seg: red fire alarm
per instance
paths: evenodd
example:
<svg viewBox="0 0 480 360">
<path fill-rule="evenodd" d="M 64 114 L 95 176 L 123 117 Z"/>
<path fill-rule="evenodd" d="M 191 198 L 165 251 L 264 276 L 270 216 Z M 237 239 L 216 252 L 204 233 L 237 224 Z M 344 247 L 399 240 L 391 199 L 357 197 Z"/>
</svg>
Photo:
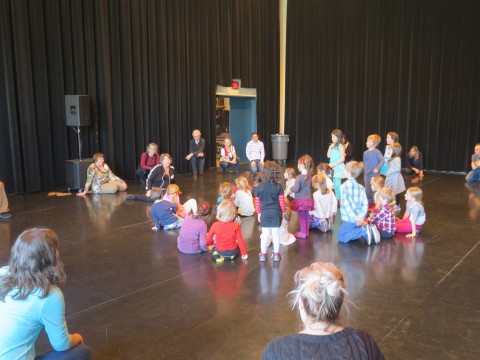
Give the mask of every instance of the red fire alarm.
<svg viewBox="0 0 480 360">
<path fill-rule="evenodd" d="M 241 86 L 241 80 L 239 79 L 233 79 L 231 83 L 232 90 L 233 89 L 239 89 Z"/>
</svg>

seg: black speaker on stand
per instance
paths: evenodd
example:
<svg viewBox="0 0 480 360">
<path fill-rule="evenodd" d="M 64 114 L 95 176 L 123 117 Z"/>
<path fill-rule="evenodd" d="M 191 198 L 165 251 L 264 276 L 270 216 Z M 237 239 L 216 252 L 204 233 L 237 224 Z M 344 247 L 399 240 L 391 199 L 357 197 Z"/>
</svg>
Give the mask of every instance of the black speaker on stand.
<svg viewBox="0 0 480 360">
<path fill-rule="evenodd" d="M 68 190 L 75 189 L 81 189 L 84 185 L 86 181 L 86 173 L 88 166 L 92 163 L 92 159 L 82 159 L 82 144 L 80 134 L 80 126 L 90 126 L 90 100 L 88 95 L 65 95 L 66 125 L 71 127 L 77 133 L 78 145 L 78 159 L 70 160 L 66 160 L 66 185 Z"/>
</svg>

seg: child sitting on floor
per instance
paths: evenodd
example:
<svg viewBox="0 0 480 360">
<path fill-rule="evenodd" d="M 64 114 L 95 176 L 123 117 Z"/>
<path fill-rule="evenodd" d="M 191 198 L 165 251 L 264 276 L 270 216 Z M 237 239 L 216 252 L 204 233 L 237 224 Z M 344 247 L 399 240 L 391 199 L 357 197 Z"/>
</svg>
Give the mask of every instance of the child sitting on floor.
<svg viewBox="0 0 480 360">
<path fill-rule="evenodd" d="M 318 229 L 324 233 L 333 229 L 334 216 L 337 211 L 337 200 L 332 190 L 327 187 L 326 177 L 322 174 L 317 174 L 312 179 L 312 185 L 316 190 L 313 195 L 314 206 L 314 210 L 310 211 L 309 214 L 311 219 L 310 228 L 314 229 Z"/>
<path fill-rule="evenodd" d="M 197 254 L 208 250 L 206 238 L 207 232 L 207 225 L 205 219 L 208 218 L 212 210 L 212 204 L 206 201 L 203 201 L 195 214 L 187 215 L 183 223 L 177 239 L 177 247 L 180 252 L 188 254 Z"/>
<path fill-rule="evenodd" d="M 285 246 L 291 244 L 296 241 L 296 239 L 294 235 L 290 233 L 289 234 L 288 227 L 290 222 L 291 216 L 291 212 L 288 199 L 285 199 L 285 206 L 286 208 L 284 213 L 283 211 L 283 216 L 282 221 L 279 232 L 279 238 L 280 244 Z M 269 245 L 272 240 L 272 236 L 270 236 L 269 239 Z"/>
<path fill-rule="evenodd" d="M 233 186 L 228 182 L 224 182 L 219 185 L 219 196 L 217 199 L 217 204 L 219 204 L 224 201 L 230 201 L 233 205 L 234 203 L 234 197 Z"/>
<path fill-rule="evenodd" d="M 237 189 L 235 193 L 235 198 L 234 203 L 238 210 L 238 214 L 245 217 L 252 216 L 255 212 L 253 199 L 251 191 L 247 188 L 249 187 L 247 179 L 243 177 L 238 177 L 240 178 L 235 179 L 236 187 Z"/>
<path fill-rule="evenodd" d="M 331 178 L 332 174 L 332 171 L 328 163 L 320 163 L 316 168 L 317 175 L 318 174 L 325 175 L 327 188 L 333 191 L 334 191 L 334 186 L 333 182 Z"/>
<path fill-rule="evenodd" d="M 286 168 L 284 174 L 284 178 L 286 181 L 285 189 L 284 194 L 285 198 L 288 198 L 293 199 L 295 196 L 295 194 L 291 192 L 291 188 L 294 186 L 295 182 L 296 173 L 294 168 Z"/>
<path fill-rule="evenodd" d="M 355 161 L 352 161 L 346 164 L 344 173 L 347 177 L 347 181 L 341 185 L 341 212 L 342 222 L 339 229 L 338 238 L 338 242 L 347 242 L 359 239 L 363 237 L 367 239 L 368 246 L 370 245 L 373 237 L 375 237 L 375 242 L 379 243 L 380 235 L 374 224 L 368 225 L 364 222 L 367 215 L 368 207 L 368 201 L 364 187 L 355 180 L 363 172 L 363 164 Z"/>
<path fill-rule="evenodd" d="M 384 187 L 385 187 L 385 179 L 384 177 L 379 175 L 379 176 L 372 177 L 370 181 L 370 186 L 374 196 L 378 191 Z M 370 212 L 374 210 L 375 208 L 375 204 L 369 204 L 369 208 L 368 211 Z M 365 183 L 365 187 L 369 186 Z M 391 204 L 392 205 L 395 203 Z"/>
<path fill-rule="evenodd" d="M 239 224 L 233 221 L 235 217 L 235 206 L 229 201 L 224 201 L 218 205 L 217 212 L 217 222 L 213 223 L 207 235 L 207 245 L 214 245 L 212 258 L 218 263 L 223 263 L 225 259 L 234 259 L 240 251 L 244 260 L 248 258 L 248 256 L 246 248 Z"/>
<path fill-rule="evenodd" d="M 395 192 L 387 187 L 384 187 L 376 192 L 374 196 L 375 202 L 375 208 L 370 215 L 367 221 L 371 224 L 375 224 L 379 232 L 381 238 L 390 239 L 393 235 L 396 230 L 395 217 L 392 209 L 390 204 L 394 202 L 395 196 Z"/>
<path fill-rule="evenodd" d="M 155 225 L 152 229 L 154 231 L 158 231 L 162 226 L 166 230 L 180 228 L 184 219 L 176 216 L 177 208 L 175 204 L 171 202 L 166 200 L 162 200 L 161 188 L 155 188 L 151 190 L 150 197 L 154 200 L 154 204 L 151 207 L 151 212 Z"/>
<path fill-rule="evenodd" d="M 197 201 L 194 199 L 190 199 L 182 205 L 180 201 L 180 197 L 181 193 L 177 184 L 171 184 L 167 186 L 163 200 L 169 201 L 177 206 L 177 216 L 184 218 L 189 214 L 196 214 L 197 210 Z"/>
<path fill-rule="evenodd" d="M 405 195 L 405 198 L 407 202 L 406 209 L 403 219 L 396 221 L 397 233 L 408 233 L 405 237 L 412 238 L 416 237 L 419 233 L 426 220 L 426 216 L 422 201 L 423 193 L 420 187 L 409 187 Z"/>
</svg>

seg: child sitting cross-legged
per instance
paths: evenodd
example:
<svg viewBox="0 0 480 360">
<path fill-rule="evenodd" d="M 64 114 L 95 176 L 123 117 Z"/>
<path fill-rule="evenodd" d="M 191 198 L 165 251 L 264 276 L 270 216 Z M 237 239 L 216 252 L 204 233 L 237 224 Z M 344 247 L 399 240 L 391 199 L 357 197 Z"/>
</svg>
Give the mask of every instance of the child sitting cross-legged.
<svg viewBox="0 0 480 360">
<path fill-rule="evenodd" d="M 310 224 L 310 228 L 314 229 L 318 229 L 323 232 L 331 231 L 333 228 L 334 217 L 337 211 L 337 200 L 332 190 L 328 188 L 326 179 L 328 178 L 322 174 L 317 174 L 312 179 L 312 185 L 316 190 L 313 194 L 314 206 L 314 210 L 309 212 L 311 220 Z"/>
<path fill-rule="evenodd" d="M 247 250 L 244 241 L 239 224 L 233 221 L 235 217 L 235 208 L 231 201 L 224 201 L 218 205 L 216 218 L 220 221 L 213 223 L 207 235 L 207 245 L 213 245 L 214 243 L 212 258 L 218 263 L 223 263 L 225 259 L 234 260 L 240 251 L 244 260 L 248 258 Z"/>
<path fill-rule="evenodd" d="M 352 161 L 346 164 L 344 173 L 347 177 L 347 181 L 341 185 L 340 189 L 341 195 L 341 214 L 342 222 L 339 229 L 338 238 L 338 242 L 347 242 L 359 239 L 363 237 L 367 239 L 367 242 L 370 246 L 373 236 L 378 244 L 380 235 L 375 225 L 366 225 L 365 220 L 368 209 L 368 202 L 365 188 L 355 180 L 363 172 L 363 164 L 360 162 Z"/>
<path fill-rule="evenodd" d="M 235 178 L 236 188 L 234 204 L 238 209 L 238 215 L 245 217 L 252 216 L 255 211 L 253 199 L 252 194 L 249 188 L 248 180 L 244 177 L 240 177 L 236 179 Z"/>
<path fill-rule="evenodd" d="M 212 205 L 206 201 L 202 201 L 196 213 L 186 216 L 177 239 L 177 247 L 180 252 L 188 254 L 196 254 L 208 250 L 206 238 L 207 232 L 207 225 L 205 219 L 208 218 L 212 211 Z"/>
<path fill-rule="evenodd" d="M 166 200 L 162 200 L 162 190 L 159 188 L 154 188 L 151 190 L 150 197 L 154 200 L 154 204 L 151 207 L 151 212 L 155 225 L 151 230 L 158 231 L 163 226 L 164 230 L 176 229 L 181 227 L 183 219 L 176 215 L 177 210 L 177 206 L 171 202 Z"/>
<path fill-rule="evenodd" d="M 375 208 L 372 212 L 367 220 L 369 224 L 374 224 L 378 230 L 381 238 L 390 239 L 393 235 L 396 230 L 395 217 L 391 205 L 395 199 L 395 192 L 388 187 L 384 187 L 376 192 L 374 196 L 375 204 Z"/>
</svg>

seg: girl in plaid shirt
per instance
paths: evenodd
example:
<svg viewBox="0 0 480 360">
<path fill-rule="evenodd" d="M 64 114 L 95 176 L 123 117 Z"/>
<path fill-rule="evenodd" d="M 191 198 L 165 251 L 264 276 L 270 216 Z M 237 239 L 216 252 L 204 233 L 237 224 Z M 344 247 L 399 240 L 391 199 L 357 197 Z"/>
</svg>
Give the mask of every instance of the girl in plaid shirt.
<svg viewBox="0 0 480 360">
<path fill-rule="evenodd" d="M 396 230 L 395 217 L 392 209 L 390 205 L 395 199 L 395 192 L 386 186 L 375 193 L 375 208 L 370 215 L 367 222 L 376 226 L 380 234 L 381 238 L 390 239 L 393 235 Z"/>
</svg>

